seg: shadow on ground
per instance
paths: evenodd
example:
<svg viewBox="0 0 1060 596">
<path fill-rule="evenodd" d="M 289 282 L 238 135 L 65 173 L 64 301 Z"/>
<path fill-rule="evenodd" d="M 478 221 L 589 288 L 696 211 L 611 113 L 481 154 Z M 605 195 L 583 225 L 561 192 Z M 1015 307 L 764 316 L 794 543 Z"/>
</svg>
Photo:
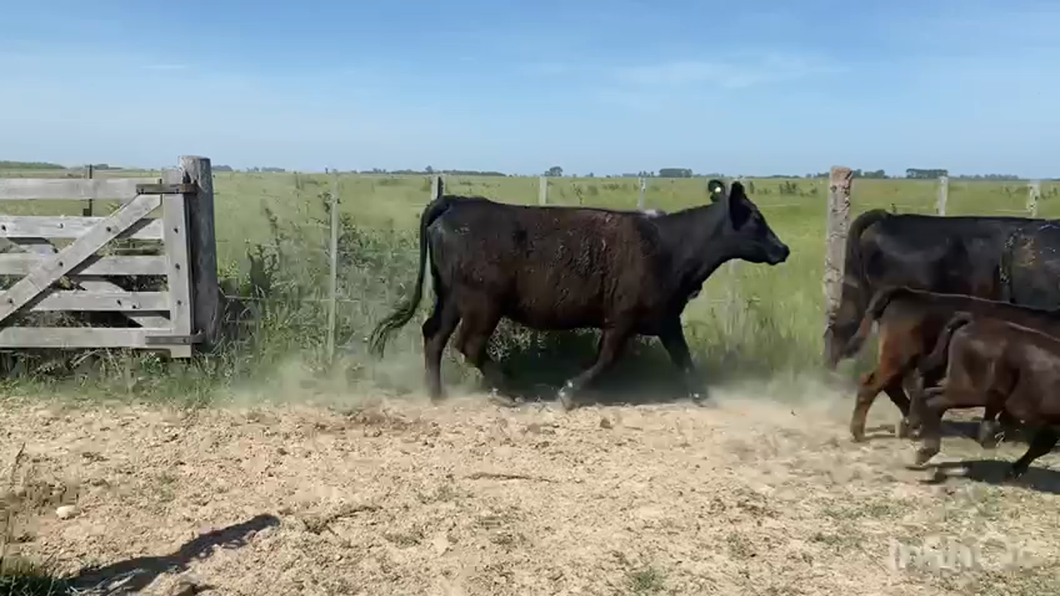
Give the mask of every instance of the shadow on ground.
<svg viewBox="0 0 1060 596">
<path fill-rule="evenodd" d="M 1012 461 L 994 460 L 968 460 L 960 462 L 947 462 L 925 466 L 934 471 L 933 478 L 923 481 L 928 484 L 942 484 L 953 478 L 965 478 L 969 480 L 995 485 L 1004 485 L 1020 486 L 1036 491 L 1051 494 L 1060 494 L 1060 472 L 1046 468 L 1032 466 L 1019 480 L 1005 482 L 1005 475 L 1012 465 Z M 954 470 L 962 473 L 953 474 Z"/>
<path fill-rule="evenodd" d="M 598 349 L 599 332 L 594 330 L 536 333 L 525 330 L 499 333 L 495 344 L 502 347 L 491 351 L 507 374 L 506 394 L 527 401 L 553 401 L 562 385 L 594 364 Z M 630 340 L 622 357 L 594 383 L 579 394 L 579 402 L 583 404 L 595 403 L 613 405 L 662 404 L 688 400 L 688 395 L 679 372 L 656 337 L 637 336 Z M 694 352 L 692 358 L 697 370 L 697 390 L 709 399 L 712 387 L 726 382 L 750 379 L 760 379 L 771 374 L 766 363 L 744 358 L 737 360 L 740 355 Z"/>
<path fill-rule="evenodd" d="M 163 573 L 179 573 L 185 571 L 191 561 L 209 556 L 216 545 L 225 548 L 237 548 L 245 545 L 250 534 L 279 524 L 280 520 L 273 515 L 261 514 L 245 522 L 203 534 L 187 543 L 172 554 L 154 557 L 139 557 L 104 566 L 84 569 L 69 582 L 76 590 L 85 590 L 92 594 L 111 595 L 134 593 L 141 591 Z"/>
</svg>

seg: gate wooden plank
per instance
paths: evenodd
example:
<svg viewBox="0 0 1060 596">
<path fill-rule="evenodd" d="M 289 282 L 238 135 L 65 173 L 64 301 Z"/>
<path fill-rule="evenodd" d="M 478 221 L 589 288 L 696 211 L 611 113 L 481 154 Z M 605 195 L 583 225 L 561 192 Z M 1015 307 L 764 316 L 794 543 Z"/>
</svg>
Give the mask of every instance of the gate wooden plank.
<svg viewBox="0 0 1060 596">
<path fill-rule="evenodd" d="M 39 259 L 57 253 L 54 245 L 42 238 L 34 239 L 18 239 L 13 242 L 36 254 L 25 254 L 1 255 L 6 256 L 34 257 Z M 85 271 L 81 271 L 79 266 L 69 274 L 78 285 L 86 290 L 104 292 L 124 292 L 124 289 L 104 279 L 82 279 L 78 274 L 85 275 Z M 169 319 L 160 316 L 136 313 L 124 313 L 126 317 L 143 327 L 160 328 L 167 328 L 171 327 Z M 117 260 L 128 259 L 164 259 L 163 257 L 140 256 L 136 257 L 104 257 L 104 259 L 113 259 Z M 154 269 L 153 272 L 164 271 L 165 263 L 163 262 L 158 269 Z M 94 255 L 85 263 L 90 263 L 101 258 Z M 33 265 L 40 267 L 40 260 Z"/>
<path fill-rule="evenodd" d="M 106 257 L 94 256 L 84 262 L 83 266 L 72 271 L 69 275 L 94 275 L 98 276 L 117 275 L 165 275 L 168 262 L 165 256 L 143 255 L 145 256 L 128 256 Z M 39 267 L 45 260 L 44 256 L 28 253 L 8 253 L 0 255 L 0 275 L 23 275 Z"/>
<path fill-rule="evenodd" d="M 189 257 L 188 215 L 185 205 L 185 195 L 169 195 L 163 198 L 164 247 L 168 263 L 169 312 L 174 335 L 190 336 L 192 332 L 191 268 Z M 190 358 L 192 354 L 192 345 L 170 347 L 171 356 L 175 358 Z M 163 172 L 163 182 L 170 184 L 181 183 L 182 175 L 180 171 L 167 170 Z"/>
<path fill-rule="evenodd" d="M 114 291 L 70 291 L 52 290 L 28 309 L 36 312 L 45 311 L 146 311 L 150 312 L 169 311 L 169 292 L 134 292 L 124 291 L 114 284 L 106 284 L 118 289 Z M 92 282 L 82 282 L 91 286 Z"/>
<path fill-rule="evenodd" d="M 117 199 L 128 200 L 137 195 L 137 184 L 157 184 L 157 178 L 105 178 L 79 179 L 0 179 L 0 200 L 84 200 L 89 199 L 100 200 Z"/>
<path fill-rule="evenodd" d="M 0 238 L 19 238 L 32 237 L 74 239 L 83 235 L 107 218 L 101 217 L 59 216 L 18 216 L 2 215 L 0 219 Z M 145 219 L 144 221 L 120 236 L 141 240 L 161 240 L 163 236 L 161 219 Z"/>
<path fill-rule="evenodd" d="M 168 335 L 172 332 L 168 329 L 135 328 L 45 327 L 0 327 L 0 348 L 139 348 L 168 349 L 168 346 L 148 344 L 146 338 L 153 335 Z"/>
<path fill-rule="evenodd" d="M 157 315 L 153 315 L 128 312 L 124 312 L 125 316 L 141 326 L 149 328 L 161 328 L 170 329 L 172 326 L 169 318 Z M 80 279 L 74 278 L 75 283 L 86 290 L 94 292 L 125 292 L 123 288 L 104 279 Z M 168 310 L 168 295 L 167 302 L 164 308 L 158 309 L 164 311 Z"/>
<path fill-rule="evenodd" d="M 21 279 L 0 297 L 0 323 L 7 318 L 83 261 L 160 205 L 161 197 L 157 195 L 139 195 L 120 209 L 56 254 L 52 255 L 38 268 Z M 100 329 L 100 333 L 108 330 Z"/>
</svg>

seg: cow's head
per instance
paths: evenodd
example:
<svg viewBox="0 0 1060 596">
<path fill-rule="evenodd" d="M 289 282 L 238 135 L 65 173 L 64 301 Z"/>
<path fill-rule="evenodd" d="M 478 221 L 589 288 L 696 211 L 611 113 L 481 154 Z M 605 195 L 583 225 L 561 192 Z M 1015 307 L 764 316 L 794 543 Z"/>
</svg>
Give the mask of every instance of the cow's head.
<svg viewBox="0 0 1060 596">
<path fill-rule="evenodd" d="M 716 203 L 726 198 L 725 188 L 723 182 L 717 179 L 711 179 L 707 184 L 707 188 L 711 203 Z"/>
<path fill-rule="evenodd" d="M 790 253 L 790 248 L 776 236 L 755 204 L 746 196 L 743 185 L 738 181 L 734 181 L 727 196 L 722 192 L 730 228 L 727 235 L 727 239 L 735 256 L 753 263 L 765 263 L 773 265 L 785 262 Z"/>
</svg>

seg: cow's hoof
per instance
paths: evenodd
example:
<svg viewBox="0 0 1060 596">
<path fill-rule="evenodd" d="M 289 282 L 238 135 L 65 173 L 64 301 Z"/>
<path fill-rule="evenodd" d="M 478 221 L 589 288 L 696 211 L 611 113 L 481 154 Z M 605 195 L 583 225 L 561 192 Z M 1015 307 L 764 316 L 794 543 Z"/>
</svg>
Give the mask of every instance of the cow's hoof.
<svg viewBox="0 0 1060 596">
<path fill-rule="evenodd" d="M 1010 484 L 1017 484 L 1021 477 L 1025 474 L 1026 470 L 1013 465 L 1006 472 L 1002 480 L 1003 483 Z"/>
<path fill-rule="evenodd" d="M 518 401 L 509 396 L 499 393 L 495 389 L 489 393 L 487 399 L 493 404 L 504 407 L 515 407 L 518 405 Z"/>
<path fill-rule="evenodd" d="M 980 424 L 978 431 L 977 439 L 982 448 L 987 449 L 994 449 L 1000 441 L 997 425 L 990 422 L 984 422 Z"/>
<path fill-rule="evenodd" d="M 914 435 L 914 429 L 913 425 L 908 418 L 903 418 L 898 422 L 896 434 L 898 438 L 905 439 L 912 438 Z"/>
<path fill-rule="evenodd" d="M 866 441 L 865 433 L 863 429 L 851 429 L 851 438 L 852 442 L 857 443 L 862 443 Z"/>
<path fill-rule="evenodd" d="M 564 410 L 567 411 L 573 410 L 575 406 L 573 398 L 573 385 L 569 380 L 558 393 L 557 398 Z"/>
<path fill-rule="evenodd" d="M 914 460 L 914 466 L 923 466 L 937 454 L 939 453 L 939 449 L 929 448 L 921 448 L 917 450 Z"/>
</svg>

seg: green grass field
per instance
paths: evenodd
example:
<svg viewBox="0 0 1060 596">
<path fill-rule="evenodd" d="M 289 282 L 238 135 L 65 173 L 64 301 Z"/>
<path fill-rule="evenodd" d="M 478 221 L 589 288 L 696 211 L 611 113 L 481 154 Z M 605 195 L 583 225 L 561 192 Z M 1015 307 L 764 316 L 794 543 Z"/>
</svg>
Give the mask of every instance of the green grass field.
<svg viewBox="0 0 1060 596">
<path fill-rule="evenodd" d="M 190 364 L 170 363 L 142 354 L 97 354 L 95 366 L 58 366 L 46 358 L 18 368 L 8 382 L 64 383 L 72 379 L 80 391 L 102 384 L 109 394 L 164 395 L 180 399 L 206 400 L 218 389 L 274 384 L 276 375 L 298 378 L 299 386 L 360 385 L 387 392 L 421 392 L 419 316 L 392 341 L 386 362 L 374 362 L 364 354 L 363 339 L 415 281 L 416 229 L 420 211 L 430 196 L 428 176 L 342 175 L 340 181 L 341 213 L 338 366 L 327 367 L 324 356 L 328 254 L 327 194 L 335 178 L 323 174 L 215 173 L 216 225 L 220 271 L 226 295 L 247 297 L 228 306 L 229 345 L 219 354 Z M 793 249 L 788 263 L 775 267 L 738 262 L 715 273 L 685 312 L 686 330 L 696 361 L 710 379 L 806 372 L 817 365 L 822 350 L 823 312 L 822 278 L 827 181 L 823 179 L 750 179 L 747 187 L 775 231 Z M 556 383 L 586 364 L 595 347 L 592 333 L 533 334 L 502 322 L 492 350 L 529 383 Z M 873 207 L 923 213 L 934 213 L 937 188 L 935 181 L 861 179 L 854 182 L 853 216 Z M 1026 183 L 950 180 L 948 214 L 1024 214 L 1028 193 Z M 562 178 L 549 180 L 548 203 L 634 209 L 639 186 L 634 178 Z M 537 204 L 537 177 L 449 177 L 446 190 L 462 194 L 480 194 L 507 203 Z M 649 179 L 645 206 L 672 211 L 706 202 L 705 179 Z M 631 376 L 672 377 L 664 351 L 652 340 L 638 343 L 612 383 L 624 386 Z M 51 202 L 5 202 L 6 213 L 80 213 L 81 205 Z M 1043 183 L 1039 217 L 1060 217 L 1060 184 Z M 450 384 L 467 383 L 474 375 L 457 359 L 449 355 L 442 377 Z M 77 174 L 23 170 L 2 172 L 0 176 L 34 177 Z M 150 176 L 157 172 L 97 172 L 97 175 Z M 113 207 L 96 203 L 97 215 Z M 430 291 L 420 308 L 429 308 Z"/>
</svg>

